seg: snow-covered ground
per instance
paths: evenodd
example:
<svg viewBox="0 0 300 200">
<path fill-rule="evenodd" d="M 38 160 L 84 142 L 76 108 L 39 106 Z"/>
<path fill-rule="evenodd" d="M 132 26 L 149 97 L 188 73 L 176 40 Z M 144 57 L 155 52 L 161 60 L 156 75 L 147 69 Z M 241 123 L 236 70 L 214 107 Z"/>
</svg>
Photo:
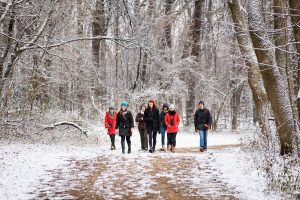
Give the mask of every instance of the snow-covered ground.
<svg viewBox="0 0 300 200">
<path fill-rule="evenodd" d="M 36 197 L 35 191 L 41 187 L 42 183 L 49 182 L 53 179 L 50 172 L 68 165 L 71 160 L 75 161 L 95 159 L 101 155 L 105 158 L 108 164 L 123 162 L 125 168 L 137 170 L 133 173 L 138 177 L 135 181 L 141 186 L 140 189 L 134 187 L 132 192 L 142 196 L 144 193 L 155 193 L 154 190 L 149 189 L 149 185 L 153 184 L 153 180 L 148 177 L 143 177 L 144 172 L 142 170 L 147 168 L 151 171 L 149 163 L 159 153 L 151 154 L 139 151 L 140 146 L 139 135 L 135 130 L 132 140 L 133 150 L 131 155 L 121 155 L 120 148 L 120 140 L 118 136 L 116 142 L 118 150 L 114 151 L 109 151 L 109 141 L 108 137 L 98 145 L 93 144 L 89 145 L 81 146 L 33 144 L 12 144 L 0 146 L 0 199 L 31 199 Z M 195 154 L 195 152 L 185 152 L 186 156 L 193 156 L 197 162 L 201 163 L 206 156 L 210 156 L 209 165 L 221 174 L 220 178 L 231 188 L 235 188 L 237 196 L 241 199 L 282 199 L 279 195 L 265 194 L 266 184 L 263 178 L 257 175 L 259 173 L 253 165 L 247 153 L 240 151 L 239 147 L 230 148 L 225 146 L 221 149 L 210 150 L 203 154 Z M 209 147 L 219 145 L 236 145 L 245 134 L 233 134 L 209 133 L 208 140 Z M 198 147 L 199 143 L 199 135 L 179 133 L 177 139 L 177 147 L 188 149 L 192 147 Z M 100 185 L 106 185 L 106 189 L 107 195 L 115 196 L 120 195 L 111 191 L 109 185 L 111 177 L 110 172 L 101 176 L 101 179 L 96 180 L 94 188 Z M 125 160 L 130 160 L 134 163 L 144 163 L 137 167 L 132 168 Z M 129 173 L 119 169 L 116 173 L 121 174 Z M 160 135 L 158 135 L 158 144 L 160 144 Z M 70 177 L 73 172 L 69 172 Z M 176 157 L 176 154 L 171 155 Z M 87 177 L 87 174 L 82 175 Z"/>
</svg>

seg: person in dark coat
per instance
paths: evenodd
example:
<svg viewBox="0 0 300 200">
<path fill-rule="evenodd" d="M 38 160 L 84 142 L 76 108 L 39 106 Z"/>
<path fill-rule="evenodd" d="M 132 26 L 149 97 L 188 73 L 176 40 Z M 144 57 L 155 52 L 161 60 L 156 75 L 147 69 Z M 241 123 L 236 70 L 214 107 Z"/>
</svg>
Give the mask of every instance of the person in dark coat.
<svg viewBox="0 0 300 200">
<path fill-rule="evenodd" d="M 159 111 L 155 104 L 155 102 L 154 100 L 150 100 L 144 114 L 144 119 L 146 122 L 146 127 L 149 138 L 149 151 L 150 153 L 154 153 L 155 152 L 156 140 L 157 132 L 158 132 L 160 128 L 159 115 Z"/>
<path fill-rule="evenodd" d="M 124 155 L 125 151 L 125 139 L 126 139 L 128 146 L 128 153 L 131 153 L 131 142 L 130 138 L 132 135 L 133 130 L 134 126 L 134 122 L 133 117 L 131 113 L 128 109 L 128 103 L 126 102 L 122 102 L 121 104 L 121 108 L 117 115 L 116 124 L 116 129 L 118 129 L 119 136 L 121 137 L 121 142 L 122 152 Z"/>
<path fill-rule="evenodd" d="M 116 131 L 115 126 L 116 128 L 116 122 L 117 114 L 114 107 L 109 107 L 109 111 L 107 113 L 106 111 L 105 120 L 105 128 L 107 129 L 107 133 L 110 137 L 111 141 L 111 150 L 115 150 L 116 149 L 115 144 L 115 139 Z"/>
<path fill-rule="evenodd" d="M 144 119 L 144 114 L 146 107 L 145 103 L 144 105 L 143 103 L 140 107 L 140 111 L 137 115 L 136 118 L 136 122 L 138 122 L 138 129 L 140 134 L 141 144 L 141 149 L 144 150 L 148 150 L 148 135 L 146 129 L 146 121 Z"/>
<path fill-rule="evenodd" d="M 164 103 L 162 107 L 162 109 L 160 113 L 160 126 L 161 140 L 162 146 L 161 151 L 165 151 L 165 135 L 167 127 L 165 123 L 165 117 L 169 110 L 169 105 L 166 103 Z"/>
<path fill-rule="evenodd" d="M 200 100 L 198 104 L 198 108 L 196 112 L 195 111 L 194 119 L 195 131 L 200 133 L 200 151 L 202 152 L 207 150 L 207 140 L 208 130 L 212 123 L 212 118 L 209 110 L 204 107 L 204 101 Z"/>
</svg>

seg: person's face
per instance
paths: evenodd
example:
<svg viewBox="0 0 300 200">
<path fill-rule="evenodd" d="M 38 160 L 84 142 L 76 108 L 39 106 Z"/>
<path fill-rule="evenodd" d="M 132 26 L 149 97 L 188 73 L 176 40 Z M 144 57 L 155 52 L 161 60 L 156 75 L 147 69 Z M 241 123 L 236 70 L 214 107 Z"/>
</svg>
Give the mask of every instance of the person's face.
<svg viewBox="0 0 300 200">
<path fill-rule="evenodd" d="M 145 110 L 145 106 L 142 106 L 141 111 L 144 112 Z"/>
<path fill-rule="evenodd" d="M 201 109 L 205 108 L 203 107 L 205 106 L 201 103 L 197 106 Z"/>
<path fill-rule="evenodd" d="M 152 103 L 154 102 L 149 102 L 149 106 L 152 108 L 154 104 Z"/>
<path fill-rule="evenodd" d="M 122 111 L 125 111 L 127 107 L 123 106 L 121 107 Z"/>
<path fill-rule="evenodd" d="M 114 113 L 116 111 L 114 110 L 109 110 L 110 113 Z"/>
<path fill-rule="evenodd" d="M 166 107 L 164 107 L 164 111 L 167 111 L 169 109 Z"/>
</svg>

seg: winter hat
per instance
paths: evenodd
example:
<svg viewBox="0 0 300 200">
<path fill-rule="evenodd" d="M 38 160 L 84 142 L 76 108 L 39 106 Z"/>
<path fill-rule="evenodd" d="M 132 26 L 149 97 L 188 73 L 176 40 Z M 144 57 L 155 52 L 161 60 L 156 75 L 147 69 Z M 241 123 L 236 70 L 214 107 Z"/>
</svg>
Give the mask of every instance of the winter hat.
<svg viewBox="0 0 300 200">
<path fill-rule="evenodd" d="M 151 103 L 155 104 L 155 101 L 152 99 L 148 101 L 150 102 L 148 103 L 153 102 Z"/>
<path fill-rule="evenodd" d="M 128 107 L 129 104 L 126 102 L 122 102 L 121 105 L 121 107 Z"/>
<path fill-rule="evenodd" d="M 202 100 L 200 100 L 198 104 L 199 105 L 200 104 L 204 105 L 204 101 Z"/>
<path fill-rule="evenodd" d="M 111 107 L 110 105 L 109 110 L 115 110 L 115 109 L 112 105 Z"/>
<path fill-rule="evenodd" d="M 169 109 L 169 104 L 168 103 L 164 103 L 162 108 L 166 108 Z"/>
<path fill-rule="evenodd" d="M 170 110 L 175 110 L 175 108 L 174 104 L 171 104 L 169 107 Z"/>
</svg>

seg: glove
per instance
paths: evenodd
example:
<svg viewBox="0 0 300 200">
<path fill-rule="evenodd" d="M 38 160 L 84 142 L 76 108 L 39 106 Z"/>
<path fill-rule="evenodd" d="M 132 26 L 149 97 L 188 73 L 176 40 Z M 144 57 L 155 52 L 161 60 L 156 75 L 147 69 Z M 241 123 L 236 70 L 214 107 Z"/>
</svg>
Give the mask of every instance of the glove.
<svg viewBox="0 0 300 200">
<path fill-rule="evenodd" d="M 195 127 L 195 132 L 199 132 L 200 131 L 196 128 Z"/>
<path fill-rule="evenodd" d="M 205 123 L 204 126 L 204 128 L 209 128 L 209 124 Z"/>
</svg>

